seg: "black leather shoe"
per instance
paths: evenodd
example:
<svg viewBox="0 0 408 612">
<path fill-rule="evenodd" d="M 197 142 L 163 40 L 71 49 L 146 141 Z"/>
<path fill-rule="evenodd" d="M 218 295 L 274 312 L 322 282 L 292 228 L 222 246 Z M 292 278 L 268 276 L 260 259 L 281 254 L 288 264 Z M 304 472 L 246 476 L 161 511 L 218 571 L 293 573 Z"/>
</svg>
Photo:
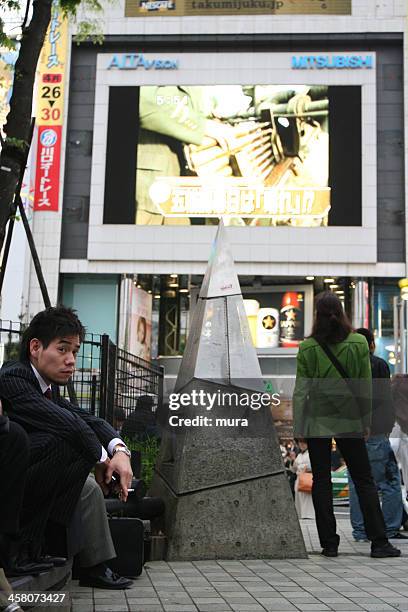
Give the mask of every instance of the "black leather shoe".
<svg viewBox="0 0 408 612">
<path fill-rule="evenodd" d="M 119 590 L 120 589 L 126 589 L 132 586 L 133 582 L 132 580 L 122 577 L 115 573 L 105 564 L 100 564 L 100 565 L 81 571 L 81 576 L 79 581 L 79 585 L 88 587 Z"/>
<path fill-rule="evenodd" d="M 338 549 L 333 547 L 334 548 L 329 547 L 331 548 L 324 548 L 321 552 L 321 554 L 327 557 L 337 557 L 338 555 Z"/>
<path fill-rule="evenodd" d="M 50 564 L 54 567 L 61 567 L 65 565 L 67 561 L 66 557 L 51 555 L 45 553 L 41 542 L 30 542 L 27 550 L 26 554 L 29 559 L 38 563 L 43 563 Z"/>
<path fill-rule="evenodd" d="M 6 576 L 9 577 L 15 577 L 29 575 L 37 575 L 43 572 L 51 570 L 54 566 L 52 564 L 44 563 L 29 562 L 27 563 L 11 563 L 3 568 Z"/>
<path fill-rule="evenodd" d="M 4 570 L 7 577 L 15 577 L 27 575 L 36 575 L 51 569 L 55 566 L 49 563 L 40 563 L 27 556 L 27 543 L 22 541 L 17 537 L 10 536 L 6 534 L 0 534 L 0 565 Z"/>
<path fill-rule="evenodd" d="M 388 542 L 387 544 L 381 547 L 373 547 L 371 551 L 371 557 L 376 558 L 398 557 L 401 555 L 401 551 Z"/>
</svg>

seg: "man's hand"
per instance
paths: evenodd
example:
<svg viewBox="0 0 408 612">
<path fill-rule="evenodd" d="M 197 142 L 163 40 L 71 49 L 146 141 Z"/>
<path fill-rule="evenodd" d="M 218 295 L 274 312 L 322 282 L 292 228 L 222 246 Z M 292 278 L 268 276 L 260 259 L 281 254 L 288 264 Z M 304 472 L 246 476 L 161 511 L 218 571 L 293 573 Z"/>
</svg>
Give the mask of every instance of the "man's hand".
<svg viewBox="0 0 408 612">
<path fill-rule="evenodd" d="M 233 129 L 230 125 L 213 120 L 207 120 L 204 132 L 204 136 L 209 138 L 215 140 L 223 150 L 227 152 L 235 147 L 235 134 Z"/>
<path fill-rule="evenodd" d="M 126 502 L 128 495 L 128 489 L 131 485 L 133 474 L 129 457 L 122 452 L 117 452 L 112 458 L 107 466 L 105 473 L 105 484 L 109 484 L 111 481 L 113 472 L 116 472 L 120 477 L 120 489 L 119 496 L 122 501 Z"/>
<path fill-rule="evenodd" d="M 105 482 L 106 473 L 107 467 L 110 461 L 109 457 L 105 462 L 96 464 L 94 471 L 96 481 L 102 490 L 103 494 L 107 496 L 109 492 L 109 487 Z"/>
</svg>

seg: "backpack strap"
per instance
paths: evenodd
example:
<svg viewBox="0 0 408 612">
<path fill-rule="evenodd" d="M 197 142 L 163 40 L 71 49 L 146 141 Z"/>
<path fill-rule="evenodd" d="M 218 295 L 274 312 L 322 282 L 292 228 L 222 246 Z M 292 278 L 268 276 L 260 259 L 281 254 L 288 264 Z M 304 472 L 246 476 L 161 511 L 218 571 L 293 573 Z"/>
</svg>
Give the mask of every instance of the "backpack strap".
<svg viewBox="0 0 408 612">
<path fill-rule="evenodd" d="M 344 368 L 327 344 L 319 342 L 320 341 L 316 340 L 334 366 L 341 375 L 343 378 L 347 380 L 349 378 L 347 373 Z"/>
<path fill-rule="evenodd" d="M 351 381 L 345 369 L 331 350 L 327 344 L 319 342 L 320 341 L 316 340 L 336 369 L 340 374 L 344 380 L 354 400 L 360 409 L 360 398 L 356 395 L 352 379 Z"/>
</svg>

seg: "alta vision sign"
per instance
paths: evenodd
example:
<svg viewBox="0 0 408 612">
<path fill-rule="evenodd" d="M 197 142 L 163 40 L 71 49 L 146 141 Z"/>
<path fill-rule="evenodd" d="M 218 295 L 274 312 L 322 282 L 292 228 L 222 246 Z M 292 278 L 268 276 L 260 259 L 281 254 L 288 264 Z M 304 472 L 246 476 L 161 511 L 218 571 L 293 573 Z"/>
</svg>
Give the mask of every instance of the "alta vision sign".
<svg viewBox="0 0 408 612">
<path fill-rule="evenodd" d="M 114 54 L 108 64 L 107 69 L 130 70 L 136 70 L 140 68 L 147 70 L 165 70 L 178 69 L 180 60 L 167 58 L 163 59 L 148 59 L 141 53 L 131 53 L 129 54 Z"/>
</svg>

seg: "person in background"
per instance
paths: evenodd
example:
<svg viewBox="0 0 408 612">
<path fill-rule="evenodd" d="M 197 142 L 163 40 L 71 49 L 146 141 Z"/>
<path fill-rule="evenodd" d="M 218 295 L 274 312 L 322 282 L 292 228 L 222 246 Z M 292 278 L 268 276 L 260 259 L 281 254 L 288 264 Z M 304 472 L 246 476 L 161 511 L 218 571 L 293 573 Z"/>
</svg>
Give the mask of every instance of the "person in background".
<svg viewBox="0 0 408 612">
<path fill-rule="evenodd" d="M 291 452 L 295 452 L 296 456 L 300 451 L 299 448 L 295 441 L 294 440 L 290 440 L 292 441 L 287 442 L 285 446 L 288 453 Z"/>
<path fill-rule="evenodd" d="M 120 437 L 122 429 L 124 423 L 126 419 L 126 415 L 125 411 L 121 408 L 115 408 L 114 412 L 113 425 L 114 428 L 117 432 Z"/>
<path fill-rule="evenodd" d="M 332 471 L 336 471 L 337 470 L 344 465 L 344 462 L 340 452 L 339 451 L 336 446 L 335 442 L 333 440 L 332 444 L 331 455 L 331 467 Z"/>
<path fill-rule="evenodd" d="M 153 438 L 160 439 L 161 435 L 159 427 L 157 423 L 157 416 L 154 410 L 154 398 L 149 395 L 142 395 L 137 399 L 136 408 L 127 418 L 122 428 L 122 435 L 127 438 L 133 441 L 142 442 L 149 438 Z"/>
<path fill-rule="evenodd" d="M 306 438 L 308 446 L 313 476 L 312 496 L 318 533 L 323 555 L 330 557 L 337 557 L 340 539 L 337 533 L 333 505 L 331 474 L 331 445 L 334 437 L 356 487 L 364 520 L 365 530 L 371 543 L 371 557 L 378 558 L 400 556 L 401 551 L 388 542 L 376 486 L 373 480 L 364 438 L 370 424 L 371 402 L 371 369 L 367 342 L 361 335 L 354 333 L 337 295 L 327 290 L 317 296 L 315 314 L 311 336 L 299 345 L 295 389 L 293 398 L 294 432 L 297 437 Z M 352 382 L 360 384 L 357 396 Z"/>
<path fill-rule="evenodd" d="M 408 539 L 405 535 L 400 532 L 403 510 L 400 475 L 397 463 L 389 441 L 389 436 L 394 426 L 395 420 L 395 414 L 390 382 L 390 371 L 387 363 L 382 359 L 374 355 L 375 349 L 374 335 L 370 329 L 360 328 L 355 331 L 365 337 L 369 347 L 373 389 L 372 400 L 372 419 L 369 436 L 366 441 L 366 445 L 372 474 L 382 499 L 382 510 L 385 522 L 387 537 L 391 539 Z M 357 494 L 352 478 L 349 478 L 350 517 L 353 537 L 356 541 L 367 541 L 363 518 Z"/>
<path fill-rule="evenodd" d="M 390 435 L 390 441 L 401 470 L 403 483 L 405 488 L 405 495 L 408 496 L 408 374 L 396 374 L 392 380 L 392 392 L 396 417 L 396 422 L 393 430 Z M 404 509 L 402 520 L 402 526 L 405 531 L 408 531 L 408 516 Z M 408 507 L 408 499 L 406 496 L 405 503 L 405 507 Z"/>
<path fill-rule="evenodd" d="M 299 474 L 306 472 L 311 473 L 312 471 L 307 444 L 307 440 L 300 439 L 295 441 L 299 447 L 300 451 L 294 460 L 292 468 L 293 471 L 297 476 L 294 489 L 295 491 L 295 504 L 298 515 L 300 519 L 315 519 L 315 515 L 311 493 L 299 491 Z"/>
<path fill-rule="evenodd" d="M 293 469 L 293 465 L 296 458 L 296 453 L 293 451 L 289 451 L 284 459 L 284 464 L 286 472 L 289 482 L 293 498 L 295 498 L 295 490 L 296 474 Z"/>
</svg>

